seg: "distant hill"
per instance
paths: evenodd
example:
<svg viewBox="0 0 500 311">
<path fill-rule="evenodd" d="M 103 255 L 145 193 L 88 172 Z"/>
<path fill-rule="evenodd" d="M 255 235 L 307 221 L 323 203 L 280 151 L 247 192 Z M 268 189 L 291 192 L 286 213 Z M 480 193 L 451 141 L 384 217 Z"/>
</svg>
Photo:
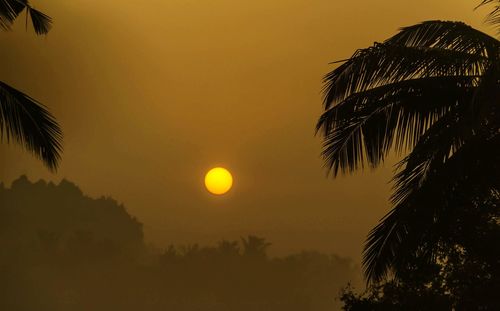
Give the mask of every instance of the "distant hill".
<svg viewBox="0 0 500 311">
<path fill-rule="evenodd" d="M 114 199 L 102 197 L 95 200 L 87 196 L 73 183 L 64 179 L 58 184 L 41 180 L 33 183 L 28 180 L 26 176 L 22 176 L 13 182 L 9 189 L 0 183 L 0 241 L 5 248 L 8 244 L 13 247 L 13 251 L 24 249 L 61 251 L 80 252 L 88 253 L 97 252 L 102 254 L 105 248 L 107 253 L 114 253 L 135 251 L 143 245 L 143 237 L 142 224 L 136 219 L 127 213 L 123 205 L 119 204 Z"/>
</svg>

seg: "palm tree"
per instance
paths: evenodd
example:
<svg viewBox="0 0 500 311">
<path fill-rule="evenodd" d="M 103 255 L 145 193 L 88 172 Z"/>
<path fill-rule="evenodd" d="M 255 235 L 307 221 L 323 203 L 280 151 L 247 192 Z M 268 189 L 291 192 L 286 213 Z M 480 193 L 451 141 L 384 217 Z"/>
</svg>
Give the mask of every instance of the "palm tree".
<svg viewBox="0 0 500 311">
<path fill-rule="evenodd" d="M 50 113 L 47 108 L 34 99 L 20 91 L 0 81 L 0 139 L 6 139 L 8 143 L 12 140 L 22 145 L 30 152 L 42 160 L 50 170 L 55 171 L 60 159 L 62 135 L 61 129 L 55 119 Z M 26 24 L 29 16 L 30 17 L 35 33 L 39 35 L 44 35 L 50 30 L 51 24 L 51 20 L 48 16 L 32 7 L 27 0 L 0 0 L 0 27 L 5 30 L 9 30 L 13 23 L 24 10 L 26 14 Z"/>
<path fill-rule="evenodd" d="M 391 200 L 393 208 L 368 235 L 363 254 L 364 273 L 369 282 L 377 282 L 392 272 L 396 278 L 411 256 L 432 260 L 439 241 L 454 224 L 449 212 L 474 203 L 478 197 L 487 196 L 500 188 L 500 49 L 500 41 L 461 22 L 441 21 L 428 21 L 402 29 L 399 33 L 385 41 L 355 52 L 351 58 L 339 62 L 339 66 L 325 76 L 324 99 L 324 111 L 317 124 L 317 131 L 322 134 L 324 145 L 323 154 L 327 168 L 335 176 L 340 173 L 349 173 L 366 166 L 378 167 L 394 149 L 397 154 L 407 154 L 397 166 Z M 498 27 L 500 16 L 500 0 L 489 0 L 480 4 L 495 3 L 495 8 L 487 20 Z"/>
<path fill-rule="evenodd" d="M 240 250 L 240 248 L 238 244 L 238 241 L 233 241 L 223 240 L 219 242 L 218 241 L 217 250 L 220 254 L 221 255 L 227 257 L 235 257 L 239 256 Z"/>
<path fill-rule="evenodd" d="M 250 234 L 247 238 L 241 238 L 243 249 L 243 256 L 250 258 L 265 258 L 267 255 L 267 250 L 272 243 L 267 242 L 265 238 L 258 237 Z"/>
</svg>

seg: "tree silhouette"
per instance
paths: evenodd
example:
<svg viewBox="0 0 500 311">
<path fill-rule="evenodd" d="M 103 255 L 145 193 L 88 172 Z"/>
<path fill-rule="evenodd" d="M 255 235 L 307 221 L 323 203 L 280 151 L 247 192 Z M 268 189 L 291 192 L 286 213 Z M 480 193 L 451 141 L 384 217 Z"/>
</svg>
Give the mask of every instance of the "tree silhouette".
<svg viewBox="0 0 500 311">
<path fill-rule="evenodd" d="M 349 280 L 359 287 L 359 269 L 351 259 L 309 251 L 276 257 L 265 254 L 269 243 L 263 237 L 247 236 L 242 241 L 222 240 L 214 245 L 190 244 L 157 248 L 144 242 L 142 224 L 121 205 L 111 198 L 93 198 L 86 196 L 80 188 L 72 182 L 64 180 L 57 184 L 41 180 L 33 183 L 23 176 L 7 187 L 0 183 L 0 274 L 0 310 L 115 310 L 123 310 L 238 311 L 274 310 L 303 311 L 337 310 L 341 303 L 332 298 Z"/>
<path fill-rule="evenodd" d="M 265 238 L 261 238 L 253 235 L 249 235 L 249 236 L 245 238 L 241 238 L 243 249 L 243 256 L 246 256 L 250 258 L 265 258 L 267 249 L 272 244 L 267 242 L 266 242 Z"/>
<path fill-rule="evenodd" d="M 11 189 L 0 187 L 0 243 L 10 240 L 22 241 L 35 239 L 42 249 L 52 251 L 64 245 L 84 252 L 85 248 L 94 249 L 94 253 L 101 253 L 97 248 L 107 245 L 115 245 L 125 253 L 135 252 L 143 248 L 143 239 L 142 224 L 129 214 L 122 205 L 110 198 L 103 198 L 93 199 L 83 194 L 79 187 L 64 179 L 58 185 L 41 180 L 35 183 L 30 182 L 25 175 L 13 181 Z"/>
<path fill-rule="evenodd" d="M 56 170 L 62 149 L 62 133 L 60 128 L 54 117 L 50 113 L 45 106 L 29 96 L 18 90 L 0 81 L 0 139 L 13 140 L 20 144 L 37 157 L 41 159 L 48 168 L 53 171 Z M 32 7 L 27 0 L 0 0 L 0 27 L 5 30 L 9 30 L 16 19 L 24 10 L 26 15 L 26 24 L 28 21 L 28 16 L 31 20 L 35 34 L 43 35 L 48 33 L 51 27 L 52 22 L 50 17 Z"/>
<path fill-rule="evenodd" d="M 371 285 L 364 294 L 357 294 L 349 287 L 342 293 L 340 297 L 344 304 L 344 310 L 350 311 L 379 310 L 498 310 L 500 303 L 498 296 L 498 288 L 500 288 L 500 250 L 494 246 L 500 238 L 500 225 L 497 218 L 500 213 L 500 196 L 493 193 L 490 197 L 453 215 L 459 219 L 458 224 L 446 237 L 439 242 L 439 247 L 436 253 L 438 259 L 433 262 L 422 261 L 419 257 L 412 258 L 407 266 L 401 271 L 399 280 L 389 280 Z"/>
<path fill-rule="evenodd" d="M 232 257 L 239 256 L 240 249 L 237 241 L 220 240 L 222 241 L 218 242 L 217 249 L 219 253 L 223 256 Z"/>
<path fill-rule="evenodd" d="M 458 206 L 472 205 L 472 197 L 480 195 L 486 196 L 500 187 L 500 108 L 499 104 L 500 92 L 500 41 L 461 22 L 439 21 L 427 21 L 413 26 L 402 28 L 400 32 L 382 43 L 375 43 L 372 47 L 358 50 L 348 59 L 325 77 L 324 100 L 324 112 L 317 123 L 317 131 L 322 133 L 324 144 L 323 155 L 328 169 L 336 176 L 339 172 L 349 173 L 365 166 L 378 167 L 392 150 L 408 154 L 397 166 L 392 197 L 393 208 L 370 233 L 365 246 L 363 260 L 365 275 L 369 281 L 379 281 L 392 270 L 397 277 L 409 259 L 416 254 L 431 259 L 435 252 L 435 242 L 453 223 L 445 221 L 449 212 Z M 484 1 L 480 4 L 496 3 L 495 10 L 488 16 L 488 21 L 498 27 L 499 19 L 499 1 Z"/>
</svg>

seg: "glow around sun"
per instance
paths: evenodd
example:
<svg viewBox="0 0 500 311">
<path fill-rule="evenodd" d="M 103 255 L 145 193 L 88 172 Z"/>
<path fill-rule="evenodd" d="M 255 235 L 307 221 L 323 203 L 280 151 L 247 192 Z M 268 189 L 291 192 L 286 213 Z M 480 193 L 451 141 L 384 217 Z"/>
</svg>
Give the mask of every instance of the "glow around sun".
<svg viewBox="0 0 500 311">
<path fill-rule="evenodd" d="M 233 178 L 231 174 L 227 169 L 221 167 L 217 167 L 210 170 L 205 176 L 205 186 L 208 191 L 213 194 L 217 195 L 221 195 L 226 193 L 232 188 L 233 182 Z"/>
</svg>

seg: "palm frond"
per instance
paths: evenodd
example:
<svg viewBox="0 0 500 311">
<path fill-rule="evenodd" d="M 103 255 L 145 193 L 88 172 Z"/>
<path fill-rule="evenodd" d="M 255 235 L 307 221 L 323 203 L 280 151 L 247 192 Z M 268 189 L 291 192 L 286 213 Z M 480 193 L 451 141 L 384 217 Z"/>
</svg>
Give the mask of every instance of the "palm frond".
<svg viewBox="0 0 500 311">
<path fill-rule="evenodd" d="M 406 238 L 408 234 L 407 226 L 402 223 L 402 219 L 400 211 L 395 208 L 382 218 L 378 225 L 370 231 L 365 246 L 363 254 L 363 271 L 367 281 L 375 283 L 381 280 L 388 275 L 393 267 L 398 256 L 401 244 Z"/>
<path fill-rule="evenodd" d="M 436 171 L 458 151 L 473 135 L 473 130 L 466 125 L 471 124 L 471 118 L 467 112 L 469 110 L 466 103 L 470 101 L 466 97 L 464 103 L 460 102 L 451 110 L 443 116 L 430 127 L 425 132 L 421 137 L 408 156 L 398 163 L 397 168 L 398 173 L 393 178 L 394 186 L 391 201 L 395 206 L 409 199 L 412 193 L 417 192 L 432 174 Z"/>
<path fill-rule="evenodd" d="M 481 74 L 488 61 L 488 49 L 494 49 L 498 54 L 498 41 L 461 23 L 433 21 L 410 27 L 405 28 L 398 34 L 383 43 L 377 43 L 372 47 L 356 51 L 350 59 L 324 77 L 324 104 L 326 110 L 351 94 L 362 91 L 381 85 L 418 77 L 424 77 L 457 74 L 466 75 L 474 75 Z M 461 31 L 468 31 L 464 35 Z"/>
<path fill-rule="evenodd" d="M 376 283 L 390 275 L 394 276 L 397 280 L 401 277 L 401 273 L 415 257 L 427 262 L 432 262 L 435 258 L 435 253 L 439 237 L 436 233 L 437 229 L 436 220 L 441 218 L 435 217 L 433 205 L 423 209 L 405 207 L 396 207 L 384 217 L 376 227 L 370 231 L 365 246 L 363 254 L 363 271 L 368 283 Z"/>
<path fill-rule="evenodd" d="M 402 28 L 400 32 L 391 38 L 385 41 L 385 43 L 402 45 L 412 47 L 432 47 L 442 49 L 465 52 L 471 54 L 492 57 L 498 52 L 499 43 L 498 40 L 492 37 L 487 34 L 473 28 L 462 22 L 442 21 L 434 20 L 436 21 L 427 21 L 407 27 Z"/>
<path fill-rule="evenodd" d="M 27 0 L 0 0 L 0 27 L 4 29 L 9 29 L 14 21 L 22 11 L 27 5 Z"/>
<path fill-rule="evenodd" d="M 324 77 L 324 103 L 325 109 L 332 107 L 353 94 L 371 89 L 379 86 L 422 77 L 430 77 L 459 75 L 474 76 L 481 75 L 488 63 L 488 59 L 481 55 L 471 54 L 460 51 L 433 48 L 413 47 L 407 47 L 399 45 L 385 44 L 378 44 L 370 48 L 360 50 L 347 62 Z"/>
<path fill-rule="evenodd" d="M 484 197 L 500 189 L 500 164 L 500 135 L 498 131 L 493 137 L 470 136 L 468 142 L 464 144 L 444 162 L 438 156 L 428 161 L 423 160 L 419 161 L 423 168 L 407 159 L 405 169 L 395 178 L 409 178 L 407 182 L 412 183 L 411 190 L 404 196 L 396 194 L 393 198 L 394 208 L 370 233 L 366 242 L 363 257 L 364 272 L 369 282 L 377 282 L 383 278 L 392 271 L 397 276 L 410 258 L 417 256 L 432 260 L 438 241 L 447 235 L 443 233 L 452 230 L 454 225 L 449 219 L 449 215 L 456 212 L 457 206 L 467 206 L 473 204 L 473 197 Z M 457 126 L 456 131 L 450 131 L 450 137 L 455 137 L 461 126 Z M 442 131 L 450 124 L 442 122 Z M 431 147 L 427 149 L 431 157 L 434 152 Z M 422 178 L 422 172 L 426 173 L 426 178 Z M 428 146 L 430 142 L 422 142 Z M 434 137 L 441 138 L 440 134 Z"/>
<path fill-rule="evenodd" d="M 60 159 L 60 154 L 62 150 L 62 133 L 58 124 L 54 118 L 46 108 L 34 99 L 4 83 L 0 81 L 0 139 L 9 141 L 13 140 L 25 147 L 29 151 L 42 160 L 47 167 L 51 170 L 56 170 Z"/>
<path fill-rule="evenodd" d="M 465 98 L 470 98 L 471 90 L 477 82 L 477 77 L 461 76 L 418 78 L 385 85 L 362 92 L 355 93 L 342 102 L 326 111 L 320 118 L 316 130 L 323 130 L 324 134 L 323 156 L 329 169 L 336 175 L 340 172 L 351 172 L 358 168 L 363 167 L 365 162 L 374 167 L 380 164 L 393 146 L 400 152 L 414 146 L 422 134 L 440 117 Z"/>
<path fill-rule="evenodd" d="M 26 10 L 26 18 L 30 17 L 32 24 L 34 30 L 37 35 L 42 35 L 46 34 L 50 31 L 52 24 L 52 19 L 47 15 L 40 11 L 35 9 L 31 6 L 27 0 L 0 0 L 0 27 L 4 29 L 9 29 L 15 20 L 20 14 L 24 10 Z"/>
<path fill-rule="evenodd" d="M 31 18 L 32 24 L 36 34 L 41 35 L 47 34 L 50 30 L 52 26 L 52 18 L 47 15 L 31 7 L 27 7 L 27 13 Z"/>
<path fill-rule="evenodd" d="M 419 248 L 425 250 L 426 256 L 432 256 L 432 248 L 425 248 L 423 239 L 430 243 L 429 229 L 436 220 L 434 213 L 445 205 L 441 200 L 443 196 L 436 193 L 441 187 L 428 187 L 428 180 L 434 178 L 433 185 L 436 186 L 436 174 L 451 156 L 463 145 L 466 134 L 462 131 L 464 120 L 460 120 L 460 110 L 465 110 L 464 105 L 457 105 L 427 129 L 411 152 L 398 166 L 403 167 L 394 178 L 394 191 L 391 200 L 395 208 L 382 219 L 378 225 L 370 232 L 366 242 L 363 257 L 364 274 L 369 282 L 376 282 L 385 277 L 391 271 L 398 277 L 398 267 L 404 266 L 405 259 L 414 257 Z M 429 197 L 436 198 L 434 202 L 428 202 Z"/>
<path fill-rule="evenodd" d="M 496 28 L 499 34 L 500 34 L 500 1 L 498 0 L 484 0 L 477 6 L 479 7 L 491 4 L 493 4 L 493 8 L 491 12 L 487 15 L 486 20 L 485 18 L 486 23 L 490 24 Z"/>
</svg>

